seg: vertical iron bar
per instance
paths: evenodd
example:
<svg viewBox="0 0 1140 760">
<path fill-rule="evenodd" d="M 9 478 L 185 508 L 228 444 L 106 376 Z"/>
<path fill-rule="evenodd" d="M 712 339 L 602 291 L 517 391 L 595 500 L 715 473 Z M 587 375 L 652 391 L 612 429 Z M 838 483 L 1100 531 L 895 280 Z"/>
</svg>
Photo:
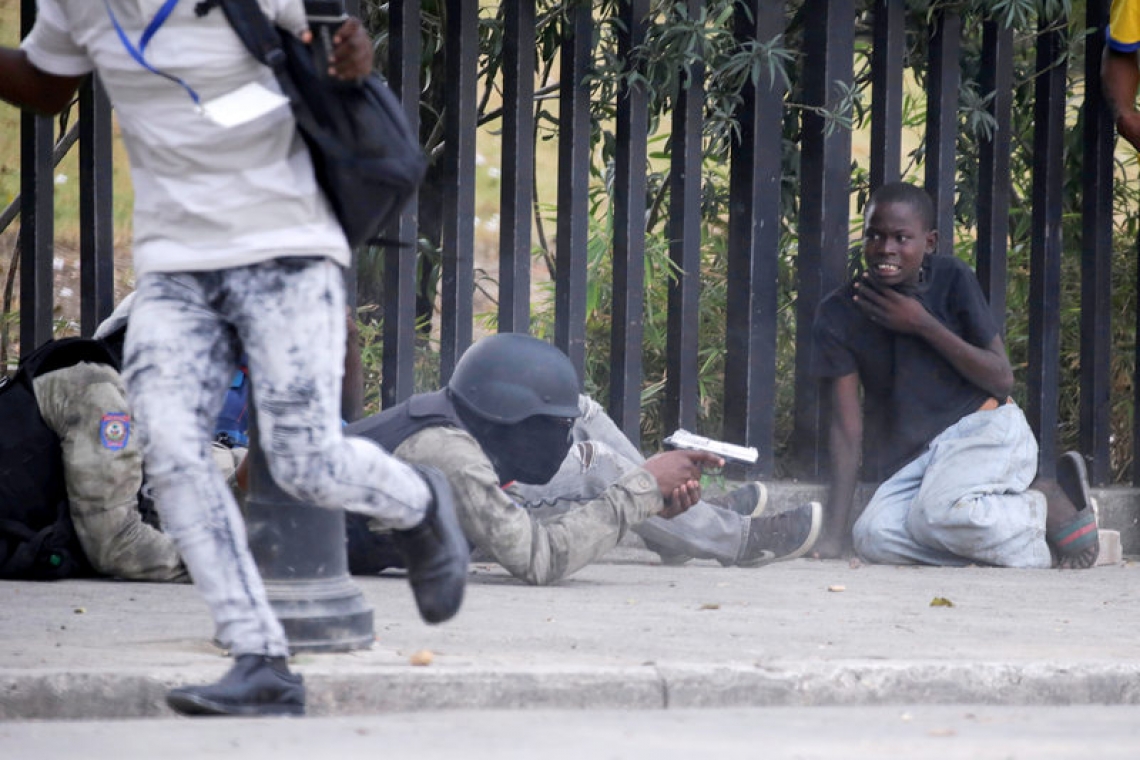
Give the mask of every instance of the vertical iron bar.
<svg viewBox="0 0 1140 760">
<path fill-rule="evenodd" d="M 1093 33 L 1086 37 L 1082 190 L 1082 203 L 1080 371 L 1080 449 L 1089 461 L 1089 477 L 1095 485 L 1107 485 L 1111 476 L 1110 456 L 1111 412 L 1112 287 L 1113 179 L 1114 124 L 1104 94 L 1100 76 L 1100 65 L 1104 44 L 1103 35 Z M 1089 0 L 1086 5 L 1086 27 L 1103 29 L 1107 22 L 1108 3 L 1103 0 Z"/>
<path fill-rule="evenodd" d="M 992 96 L 987 105 L 987 112 L 993 117 L 995 125 L 991 138 L 979 140 L 979 182 L 977 206 L 978 230 L 977 238 L 976 273 L 1002 335 L 1005 334 L 1009 213 L 1011 194 L 1010 159 L 1012 128 L 1013 30 L 992 18 L 984 22 L 982 61 L 979 83 L 982 97 Z"/>
<path fill-rule="evenodd" d="M 826 433 L 827 400 L 821 395 L 821 384 L 811 375 L 812 327 L 816 310 L 824 295 L 840 285 L 845 277 L 849 246 L 849 207 L 851 151 L 851 132 L 843 128 L 828 129 L 824 117 L 812 111 L 805 111 L 802 117 L 800 235 L 797 261 L 795 439 L 798 469 L 803 477 L 819 477 L 827 462 Z M 805 104 L 822 108 L 836 105 L 832 100 L 838 83 L 850 84 L 853 80 L 854 32 L 855 7 L 853 0 L 805 0 L 805 16 L 814 20 L 804 27 L 802 85 Z"/>
<path fill-rule="evenodd" d="M 617 96 L 614 196 L 613 297 L 611 340 L 610 415 L 635 446 L 640 445 L 640 395 L 642 376 L 642 350 L 644 310 L 646 183 L 649 118 L 647 96 L 642 86 L 622 86 Z M 632 68 L 632 51 L 643 43 L 648 25 L 649 0 L 624 0 L 619 4 L 618 58 Z"/>
<path fill-rule="evenodd" d="M 530 317 L 531 215 L 533 197 L 534 153 L 533 133 L 534 123 L 535 33 L 535 0 L 518 0 L 504 5 L 503 57 L 504 109 L 502 148 L 501 222 L 499 261 L 499 331 L 529 333 Z"/>
<path fill-rule="evenodd" d="M 20 333 L 21 355 L 25 355 L 52 337 L 54 196 L 52 155 L 54 127 L 52 118 L 38 116 L 26 111 L 20 114 L 21 166 L 21 230 L 19 238 L 20 254 Z M 26 37 L 33 25 L 36 14 L 36 0 L 20 0 L 21 38 Z"/>
<path fill-rule="evenodd" d="M 21 118 L 21 196 L 22 200 L 20 248 L 20 335 L 22 356 L 53 337 L 53 205 L 54 199 L 52 155 L 54 122 L 51 118 L 22 113 Z"/>
<path fill-rule="evenodd" d="M 563 31 L 559 109 L 556 269 L 555 280 L 555 342 L 570 358 L 581 378 L 585 375 L 585 336 L 589 217 L 588 197 L 591 131 L 588 74 L 591 56 L 593 28 L 590 3 L 579 3 L 567 10 Z"/>
<path fill-rule="evenodd" d="M 679 427 L 695 430 L 699 397 L 698 379 L 699 359 L 699 299 L 700 293 L 702 128 L 704 100 L 704 62 L 691 66 L 688 82 L 682 81 L 672 116 L 669 225 L 670 257 L 675 270 L 668 293 L 667 368 L 663 420 L 667 433 Z M 697 18 L 704 5 L 704 0 L 685 0 L 689 18 Z"/>
<path fill-rule="evenodd" d="M 112 129 L 111 106 L 98 77 L 93 75 L 80 89 L 79 115 L 80 247 L 80 300 L 81 334 L 91 336 L 100 322 L 110 314 L 114 307 L 114 246 Z"/>
<path fill-rule="evenodd" d="M 415 391 L 414 383 L 418 216 L 418 193 L 408 201 L 396 224 L 395 230 L 385 236 L 397 241 L 399 245 L 386 247 L 384 254 L 383 353 L 382 357 L 381 406 L 387 408 L 411 396 Z M 388 76 L 391 87 L 400 99 L 413 134 L 419 134 L 420 61 L 422 53 L 420 0 L 399 0 L 390 4 Z"/>
<path fill-rule="evenodd" d="M 934 201 L 936 225 L 939 232 L 937 254 L 953 254 L 954 212 L 956 177 L 955 165 L 957 126 L 957 105 L 961 74 L 958 60 L 960 48 L 961 20 L 959 15 L 952 11 L 939 11 L 935 17 L 929 52 L 928 102 L 926 132 L 926 161 L 925 186 Z"/>
<path fill-rule="evenodd" d="M 444 132 L 445 146 L 441 178 L 443 188 L 441 301 L 440 382 L 445 383 L 449 378 L 459 357 L 472 340 L 474 269 L 475 162 L 477 120 L 478 4 L 465 0 L 446 0 L 445 69 L 448 84 L 445 97 Z"/>
<path fill-rule="evenodd" d="M 726 346 L 724 392 L 724 439 L 757 447 L 760 457 L 754 467 L 756 476 L 771 476 L 774 470 L 774 452 L 777 318 L 781 214 L 782 139 L 772 137 L 782 135 L 784 84 L 778 77 L 763 78 L 758 82 L 745 84 L 737 114 L 741 137 L 731 145 L 727 271 Z M 783 0 L 751 0 L 736 7 L 734 29 L 739 45 L 752 41 L 763 43 L 783 35 L 785 25 Z"/>
<path fill-rule="evenodd" d="M 1050 478 L 1054 474 L 1057 444 L 1060 306 L 1061 220 L 1062 216 L 1064 112 L 1065 106 L 1065 68 L 1054 63 L 1065 50 L 1063 35 L 1064 16 L 1040 21 L 1036 55 L 1032 210 L 1027 397 L 1027 416 L 1039 442 L 1039 475 Z"/>
<path fill-rule="evenodd" d="M 902 145 L 901 136 L 902 127 L 903 73 L 905 54 L 905 0 L 875 0 L 874 11 L 873 43 L 871 63 L 872 79 L 870 188 L 872 192 L 883 184 L 896 181 L 900 178 Z"/>
</svg>

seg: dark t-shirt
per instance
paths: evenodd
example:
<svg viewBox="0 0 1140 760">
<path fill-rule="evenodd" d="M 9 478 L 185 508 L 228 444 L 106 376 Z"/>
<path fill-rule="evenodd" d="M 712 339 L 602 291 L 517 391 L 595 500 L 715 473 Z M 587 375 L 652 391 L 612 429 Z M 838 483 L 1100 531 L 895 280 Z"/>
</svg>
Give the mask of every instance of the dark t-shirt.
<svg viewBox="0 0 1140 760">
<path fill-rule="evenodd" d="M 829 294 L 820 305 L 814 326 L 813 375 L 822 378 L 837 378 L 857 372 L 863 392 L 863 479 L 875 483 L 886 479 L 923 451 L 932 439 L 967 414 L 974 412 L 991 394 L 968 381 L 927 342 L 915 336 L 895 333 L 872 323 L 854 302 L 850 283 Z M 999 331 L 973 271 L 965 263 L 951 256 L 929 255 L 924 264 L 924 281 L 916 296 L 941 323 L 968 342 L 979 347 L 987 347 Z"/>
</svg>

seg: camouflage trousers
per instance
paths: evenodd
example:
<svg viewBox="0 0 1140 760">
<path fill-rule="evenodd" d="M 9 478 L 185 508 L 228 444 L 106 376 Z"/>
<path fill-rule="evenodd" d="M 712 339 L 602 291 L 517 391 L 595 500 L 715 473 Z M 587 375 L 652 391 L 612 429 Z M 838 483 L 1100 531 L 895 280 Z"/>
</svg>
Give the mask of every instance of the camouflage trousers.
<svg viewBox="0 0 1140 760">
<path fill-rule="evenodd" d="M 289 644 L 269 605 L 260 575 L 249 551 L 241 512 L 211 454 L 214 422 L 242 350 L 247 358 L 259 430 L 271 477 L 289 495 L 325 508 L 343 508 L 363 513 L 394 529 L 407 529 L 421 522 L 431 497 L 425 484 L 409 466 L 395 460 L 372 442 L 343 436 L 339 411 L 345 342 L 343 275 L 333 262 L 318 258 L 286 258 L 220 271 L 145 274 L 139 280 L 127 334 L 124 376 L 139 430 L 149 483 L 166 533 L 171 536 L 214 618 L 217 639 L 237 654 L 287 655 Z"/>
</svg>

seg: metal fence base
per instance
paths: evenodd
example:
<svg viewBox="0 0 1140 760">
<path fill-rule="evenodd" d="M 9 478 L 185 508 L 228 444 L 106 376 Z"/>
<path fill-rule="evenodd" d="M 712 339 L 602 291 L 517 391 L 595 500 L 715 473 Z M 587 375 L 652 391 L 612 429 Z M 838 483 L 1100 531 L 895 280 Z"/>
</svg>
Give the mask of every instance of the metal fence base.
<svg viewBox="0 0 1140 760">
<path fill-rule="evenodd" d="M 250 456 L 250 493 L 245 509 L 249 545 L 264 580 L 269 600 L 287 635 L 291 651 L 348 651 L 369 648 L 374 640 L 373 612 L 348 574 L 345 546 L 345 521 L 343 511 L 320 508 L 297 501 L 280 490 L 272 480 L 256 440 L 251 440 Z"/>
<path fill-rule="evenodd" d="M 266 581 L 266 589 L 271 604 L 287 635 L 291 652 L 329 652 L 369 649 L 374 639 L 373 610 L 366 604 L 361 592 L 347 576 L 322 580 Z"/>
</svg>

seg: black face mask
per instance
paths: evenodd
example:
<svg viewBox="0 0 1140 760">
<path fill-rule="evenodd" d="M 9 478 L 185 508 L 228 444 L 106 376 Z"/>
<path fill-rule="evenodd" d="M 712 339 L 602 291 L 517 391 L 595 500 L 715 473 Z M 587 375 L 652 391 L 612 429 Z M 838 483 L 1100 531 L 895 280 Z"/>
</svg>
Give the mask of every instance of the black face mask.
<svg viewBox="0 0 1140 760">
<path fill-rule="evenodd" d="M 494 465 L 501 483 L 515 481 L 537 485 L 545 484 L 556 474 L 569 452 L 572 442 L 571 434 L 573 419 L 537 415 L 512 425 L 503 425 L 484 423 L 479 430 L 472 431 Z"/>
</svg>

